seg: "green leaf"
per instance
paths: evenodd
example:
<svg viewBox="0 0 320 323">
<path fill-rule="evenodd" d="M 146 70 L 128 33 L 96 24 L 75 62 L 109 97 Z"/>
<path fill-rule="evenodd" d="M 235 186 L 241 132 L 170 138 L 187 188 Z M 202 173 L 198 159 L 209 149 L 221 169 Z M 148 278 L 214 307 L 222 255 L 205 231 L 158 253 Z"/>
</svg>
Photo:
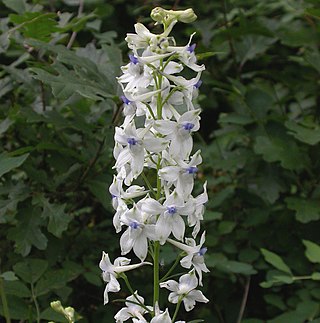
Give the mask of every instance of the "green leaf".
<svg viewBox="0 0 320 323">
<path fill-rule="evenodd" d="M 22 165 L 29 155 L 30 154 L 25 154 L 18 157 L 11 157 L 7 154 L 3 153 L 0 156 L 0 177 L 2 176 L 13 169 L 18 167 Z"/>
<path fill-rule="evenodd" d="M 307 8 L 305 11 L 305 13 L 314 17 L 318 19 L 320 19 L 320 9 L 318 8 Z"/>
<path fill-rule="evenodd" d="M 291 269 L 285 264 L 281 257 L 274 253 L 263 248 L 260 249 L 266 261 L 279 270 L 287 273 L 291 275 L 292 275 Z"/>
<path fill-rule="evenodd" d="M 20 297 L 29 297 L 31 296 L 31 292 L 29 289 L 23 282 L 19 281 L 5 281 L 4 284 L 4 286 L 6 294 L 10 295 L 14 295 Z"/>
<path fill-rule="evenodd" d="M 23 14 L 27 9 L 26 4 L 26 0 L 2 0 L 5 6 L 14 11 L 18 13 L 19 14 Z"/>
<path fill-rule="evenodd" d="M 44 273 L 48 267 L 48 263 L 46 260 L 40 259 L 29 259 L 31 258 L 27 259 L 23 262 L 18 263 L 13 266 L 14 272 L 22 279 L 26 282 L 29 283 L 34 284 Z"/>
<path fill-rule="evenodd" d="M 9 15 L 11 22 L 18 24 L 16 28 L 21 30 L 25 37 L 31 38 L 44 41 L 49 41 L 51 38 L 51 34 L 55 32 L 59 31 L 58 23 L 55 19 L 57 18 L 57 13 L 26 12 L 22 15 L 11 14 Z"/>
<path fill-rule="evenodd" d="M 66 204 L 59 205 L 57 204 L 50 204 L 48 200 L 44 199 L 43 200 L 43 209 L 42 216 L 43 218 L 47 218 L 49 219 L 48 226 L 48 231 L 50 232 L 57 237 L 60 238 L 62 234 L 68 227 L 68 225 L 72 219 L 72 218 L 69 214 L 65 213 L 65 210 Z"/>
<path fill-rule="evenodd" d="M 305 163 L 305 160 L 299 148 L 294 141 L 289 138 L 280 137 L 272 136 L 267 137 L 265 136 L 258 136 L 254 145 L 254 150 L 257 154 L 261 154 L 264 160 L 268 162 L 275 162 L 279 161 L 282 167 L 288 169 L 293 170 L 297 170 L 303 168 Z"/>
<path fill-rule="evenodd" d="M 0 276 L 1 277 L 6 281 L 14 281 L 19 279 L 15 276 L 15 273 L 11 271 L 7 271 L 7 272 L 2 273 Z"/>
<path fill-rule="evenodd" d="M 10 229 L 8 233 L 8 239 L 15 241 L 15 251 L 23 256 L 27 256 L 30 252 L 32 245 L 39 249 L 42 250 L 46 249 L 47 245 L 47 239 L 43 233 L 41 232 L 40 225 L 42 222 L 40 215 L 40 208 L 26 208 L 19 212 L 19 221 L 16 227 Z"/>
<path fill-rule="evenodd" d="M 266 37 L 259 35 L 246 35 L 241 41 L 237 42 L 235 46 L 236 48 L 235 50 L 237 54 L 237 57 L 240 62 L 241 66 L 242 66 L 248 61 L 254 59 L 260 54 L 264 53 L 277 39 L 276 38 L 272 38 Z"/>
<path fill-rule="evenodd" d="M 8 305 L 10 314 L 10 318 L 16 320 L 28 320 L 30 317 L 30 315 L 34 315 L 34 311 L 30 308 L 28 303 L 24 300 L 19 297 L 12 295 L 8 295 L 7 300 Z M 0 313 L 4 318 L 4 313 L 2 304 L 0 301 Z"/>
<path fill-rule="evenodd" d="M 223 221 L 221 222 L 220 222 L 218 226 L 218 230 L 220 233 L 221 234 L 227 234 L 232 232 L 236 225 L 237 224 L 233 221 Z"/>
<path fill-rule="evenodd" d="M 288 275 L 282 274 L 284 275 L 278 274 L 274 274 L 270 279 L 264 282 L 260 283 L 260 286 L 264 288 L 269 288 L 276 284 L 276 285 L 283 284 L 292 284 L 294 281 L 293 277 Z"/>
<path fill-rule="evenodd" d="M 289 209 L 295 210 L 296 212 L 295 216 L 298 221 L 303 223 L 307 223 L 312 221 L 316 221 L 320 219 L 320 203 L 318 200 L 312 199 L 307 199 L 295 197 L 286 197 L 285 201 Z"/>
<path fill-rule="evenodd" d="M 306 249 L 305 255 L 309 260 L 310 261 L 314 263 L 320 263 L 320 246 L 317 244 L 311 241 L 305 240 L 303 240 L 303 244 L 305 245 Z"/>
<path fill-rule="evenodd" d="M 320 273 L 318 272 L 314 272 L 316 273 L 312 273 L 311 278 L 312 280 L 316 280 L 319 281 L 320 279 Z"/>
<path fill-rule="evenodd" d="M 52 92 L 55 97 L 66 100 L 70 97 L 75 93 L 77 93 L 87 98 L 94 100 L 102 100 L 107 97 L 113 97 L 105 91 L 102 85 L 99 85 L 94 79 L 86 80 L 78 76 L 77 73 L 66 68 L 60 64 L 55 64 L 55 68 L 59 74 L 55 75 L 47 72 L 45 70 L 38 68 L 31 68 L 30 71 L 34 73 L 33 77 L 51 86 Z"/>
<path fill-rule="evenodd" d="M 315 145 L 319 143 L 320 141 L 320 129 L 319 125 L 314 124 L 314 128 L 308 128 L 303 125 L 297 123 L 293 121 L 289 121 L 285 122 L 285 126 L 291 131 L 289 133 L 294 136 L 294 137 L 300 141 L 310 145 Z"/>
<path fill-rule="evenodd" d="M 257 272 L 253 267 L 251 264 L 243 263 L 241 262 L 228 260 L 228 261 L 217 264 L 217 269 L 221 270 L 222 271 L 229 272 L 237 274 L 250 275 L 257 273 Z"/>
</svg>

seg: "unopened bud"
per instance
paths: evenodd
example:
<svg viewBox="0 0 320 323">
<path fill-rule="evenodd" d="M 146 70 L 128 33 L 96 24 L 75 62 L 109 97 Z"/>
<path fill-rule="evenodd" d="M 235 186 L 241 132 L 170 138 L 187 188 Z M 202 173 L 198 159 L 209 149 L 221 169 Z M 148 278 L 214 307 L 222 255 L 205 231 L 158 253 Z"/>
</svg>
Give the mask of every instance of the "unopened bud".
<svg viewBox="0 0 320 323">
<path fill-rule="evenodd" d="M 189 23 L 194 21 L 198 18 L 194 12 L 191 8 L 184 10 L 180 10 L 176 11 L 172 10 L 166 10 L 160 7 L 157 7 L 152 10 L 151 14 L 151 18 L 156 21 L 156 22 L 165 24 L 169 24 L 173 21 L 180 21 L 184 23 Z"/>
</svg>

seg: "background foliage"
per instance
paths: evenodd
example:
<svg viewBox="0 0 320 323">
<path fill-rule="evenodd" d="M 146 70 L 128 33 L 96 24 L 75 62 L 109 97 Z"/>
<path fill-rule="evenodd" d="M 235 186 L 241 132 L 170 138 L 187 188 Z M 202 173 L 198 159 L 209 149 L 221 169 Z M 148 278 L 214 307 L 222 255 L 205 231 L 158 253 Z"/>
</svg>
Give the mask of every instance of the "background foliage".
<svg viewBox="0 0 320 323">
<path fill-rule="evenodd" d="M 103 285 L 98 264 L 103 249 L 115 257 L 119 255 L 118 238 L 112 226 L 112 210 L 107 188 L 112 178 L 113 128 L 121 118 L 119 90 L 114 77 L 120 74 L 121 61 L 128 62 L 124 35 L 132 30 L 136 19 L 153 28 L 148 14 L 156 4 L 169 8 L 194 8 L 199 19 L 190 26 L 178 25 L 174 34 L 179 44 L 186 44 L 189 33 L 195 30 L 199 57 L 206 65 L 199 102 L 203 110 L 201 134 L 197 138 L 196 148 L 201 148 L 204 160 L 199 177 L 202 182 L 207 178 L 210 197 L 204 225 L 207 232 L 208 254 L 205 259 L 212 272 L 205 277 L 204 293 L 211 301 L 210 306 L 204 305 L 184 319 L 202 318 L 207 322 L 283 323 L 320 322 L 320 237 L 319 233 L 320 205 L 319 171 L 320 167 L 319 86 L 320 61 L 319 44 L 320 6 L 318 0 L 279 0 L 165 1 L 85 0 L 83 8 L 77 0 L 52 1 L 1 0 L 0 5 L 0 99 L 0 232 L 1 236 L 0 291 L 3 303 L 6 298 L 12 320 L 23 322 L 48 321 L 65 322 L 64 318 L 49 308 L 50 301 L 60 299 L 64 305 L 72 305 L 82 317 L 81 322 L 111 322 L 114 314 L 120 307 L 118 302 L 107 308 L 102 305 Z M 147 269 L 129 273 L 137 289 L 144 290 L 144 296 L 150 295 L 152 286 L 144 284 L 150 274 Z M 174 250 L 166 249 L 162 255 L 165 267 L 174 259 Z M 119 298 L 124 298 L 128 295 L 124 288 Z M 0 315 L 4 315 L 4 308 L 1 304 Z"/>
</svg>

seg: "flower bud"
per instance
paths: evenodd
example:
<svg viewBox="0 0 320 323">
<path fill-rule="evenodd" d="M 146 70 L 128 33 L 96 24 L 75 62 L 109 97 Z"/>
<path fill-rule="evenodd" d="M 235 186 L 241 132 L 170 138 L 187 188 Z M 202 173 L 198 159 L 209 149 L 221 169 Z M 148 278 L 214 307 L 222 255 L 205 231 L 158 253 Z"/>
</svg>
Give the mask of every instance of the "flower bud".
<svg viewBox="0 0 320 323">
<path fill-rule="evenodd" d="M 166 10 L 160 7 L 157 7 L 152 10 L 150 17 L 158 23 L 169 24 L 173 21 L 179 21 L 185 23 L 190 23 L 196 20 L 197 18 L 196 14 L 194 13 L 193 9 L 189 8 L 190 9 L 176 11 L 172 10 Z"/>
</svg>

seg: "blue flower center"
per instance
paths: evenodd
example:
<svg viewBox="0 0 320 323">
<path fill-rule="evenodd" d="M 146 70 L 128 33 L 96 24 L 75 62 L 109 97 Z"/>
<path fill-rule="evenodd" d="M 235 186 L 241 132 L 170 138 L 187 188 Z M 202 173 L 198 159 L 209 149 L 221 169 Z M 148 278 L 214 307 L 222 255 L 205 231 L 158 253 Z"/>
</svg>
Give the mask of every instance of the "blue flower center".
<svg viewBox="0 0 320 323">
<path fill-rule="evenodd" d="M 199 80 L 195 85 L 194 83 L 194 87 L 197 89 L 199 89 L 199 88 L 202 84 L 203 83 L 202 80 Z"/>
<path fill-rule="evenodd" d="M 127 141 L 130 146 L 133 146 L 137 144 L 137 140 L 136 139 L 131 137 L 132 138 L 128 138 Z"/>
<path fill-rule="evenodd" d="M 188 167 L 186 171 L 188 174 L 193 174 L 197 173 L 198 169 L 197 167 L 193 166 L 189 167 Z"/>
<path fill-rule="evenodd" d="M 127 105 L 131 103 L 131 101 L 124 96 L 122 96 L 120 97 L 123 102 L 123 103 Z"/>
<path fill-rule="evenodd" d="M 140 227 L 138 226 L 140 226 L 138 222 L 134 221 L 132 221 L 129 225 L 132 229 L 136 229 Z"/>
<path fill-rule="evenodd" d="M 166 208 L 168 209 L 167 210 L 170 215 L 172 215 L 176 213 L 177 211 L 176 207 L 174 206 L 170 206 Z"/>
<path fill-rule="evenodd" d="M 187 51 L 190 53 L 193 53 L 196 47 L 196 44 L 193 44 L 187 47 Z"/>
<path fill-rule="evenodd" d="M 203 256 L 207 251 L 207 249 L 208 248 L 204 247 L 200 249 L 198 253 L 199 256 Z"/>
<path fill-rule="evenodd" d="M 182 125 L 182 126 L 184 130 L 191 131 L 194 127 L 195 125 L 192 123 L 188 122 Z"/>
<path fill-rule="evenodd" d="M 135 65 L 139 63 L 138 58 L 131 54 L 129 54 L 129 58 L 131 63 L 135 64 Z"/>
</svg>

